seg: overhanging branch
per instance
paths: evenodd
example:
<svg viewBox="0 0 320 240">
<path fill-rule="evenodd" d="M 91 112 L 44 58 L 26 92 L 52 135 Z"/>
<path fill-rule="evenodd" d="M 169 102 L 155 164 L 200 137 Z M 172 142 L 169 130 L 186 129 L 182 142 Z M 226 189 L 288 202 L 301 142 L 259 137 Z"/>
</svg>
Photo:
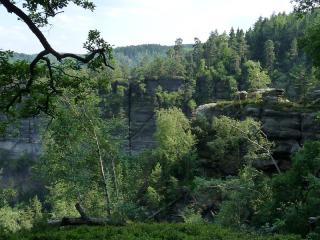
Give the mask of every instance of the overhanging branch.
<svg viewBox="0 0 320 240">
<path fill-rule="evenodd" d="M 109 54 L 108 48 L 104 47 L 97 49 L 93 49 L 86 56 L 82 56 L 71 53 L 60 53 L 53 49 L 49 42 L 39 28 L 25 12 L 15 5 L 12 1 L 8 0 L 0 0 L 0 3 L 6 8 L 9 13 L 12 13 L 19 17 L 28 27 L 33 33 L 37 37 L 44 49 L 45 50 L 41 51 L 31 63 L 29 67 L 30 76 L 24 88 L 20 89 L 14 97 L 11 100 L 6 107 L 7 111 L 21 98 L 23 94 L 30 93 L 30 90 L 33 84 L 36 73 L 35 70 L 38 63 L 42 60 L 46 61 L 49 72 L 50 82 L 50 86 L 54 92 L 57 92 L 54 86 L 52 70 L 50 62 L 45 56 L 49 54 L 53 55 L 59 62 L 66 58 L 71 58 L 83 63 L 87 64 L 91 61 L 99 54 L 102 58 L 104 66 L 114 69 L 109 63 L 108 65 L 106 54 Z"/>
</svg>

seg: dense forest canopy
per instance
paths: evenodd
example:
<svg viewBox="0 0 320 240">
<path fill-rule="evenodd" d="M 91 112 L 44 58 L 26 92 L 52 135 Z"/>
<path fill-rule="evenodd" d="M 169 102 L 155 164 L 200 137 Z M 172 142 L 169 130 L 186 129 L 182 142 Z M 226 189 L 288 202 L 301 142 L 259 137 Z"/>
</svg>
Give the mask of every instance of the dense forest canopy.
<svg viewBox="0 0 320 240">
<path fill-rule="evenodd" d="M 117 237 L 122 234 L 128 239 L 200 239 L 320 239 L 320 192 L 320 151 L 319 102 L 320 32 L 319 1 L 295 0 L 295 11 L 289 14 L 279 13 L 266 18 L 260 17 L 249 30 L 231 28 L 228 32 L 212 31 L 205 42 L 196 37 L 193 44 L 185 44 L 182 38 L 177 38 L 172 46 L 149 44 L 112 49 L 97 30 L 91 30 L 84 45 L 88 54 L 58 53 L 50 44 L 41 31 L 58 14 L 71 3 L 91 11 L 95 9 L 94 3 L 86 0 L 28 0 L 18 3 L 8 0 L 0 0 L 0 6 L 19 17 L 40 41 L 43 51 L 33 56 L 0 50 L 0 228 L 0 236 L 9 239 L 39 239 L 46 238 L 65 239 L 71 236 L 76 239 Z M 34 143 L 31 136 L 27 141 L 22 130 L 27 120 L 29 130 L 35 118 L 39 123 L 35 138 L 40 139 L 41 149 L 32 159 L 28 154 L 12 157 L 9 150 L 3 147 L 17 139 L 27 146 Z M 61 226 L 70 225 L 100 225 L 95 228 L 88 227 L 57 229 L 57 224 Z M 134 140 L 150 144 L 134 149 Z M 157 225 L 134 225 L 140 223 L 170 222 Z"/>
</svg>

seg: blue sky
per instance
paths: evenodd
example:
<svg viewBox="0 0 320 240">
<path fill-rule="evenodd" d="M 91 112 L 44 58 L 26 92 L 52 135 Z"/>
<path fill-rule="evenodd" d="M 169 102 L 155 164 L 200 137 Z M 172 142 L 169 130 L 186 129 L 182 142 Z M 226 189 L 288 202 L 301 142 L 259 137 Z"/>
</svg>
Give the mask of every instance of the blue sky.
<svg viewBox="0 0 320 240">
<path fill-rule="evenodd" d="M 268 17 L 273 13 L 284 12 L 290 13 L 293 8 L 289 0 L 166 0 L 95 0 L 97 7 L 93 13 L 71 5 L 61 14 L 51 21 L 52 25 L 43 29 L 43 31 L 53 47 L 62 52 L 68 52 L 83 53 L 82 45 L 90 29 L 96 29 L 100 30 L 105 39 L 114 46 L 123 46 L 147 43 L 157 43 L 165 45 L 172 45 L 177 37 L 181 37 L 185 43 L 192 43 L 195 36 L 204 41 L 208 38 L 210 32 L 216 29 L 220 32 L 229 31 L 231 27 L 249 29 L 259 16 Z M 0 5 L 0 49 L 8 49 L 25 53 L 35 53 L 41 51 L 42 47 L 23 22 L 17 21 L 15 16 L 8 13 Z"/>
</svg>

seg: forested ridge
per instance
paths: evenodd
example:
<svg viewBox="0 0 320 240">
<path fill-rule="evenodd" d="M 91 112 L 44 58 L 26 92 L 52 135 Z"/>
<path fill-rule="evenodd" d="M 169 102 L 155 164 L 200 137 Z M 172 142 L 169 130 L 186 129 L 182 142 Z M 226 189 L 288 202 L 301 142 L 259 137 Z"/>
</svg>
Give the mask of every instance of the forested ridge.
<svg viewBox="0 0 320 240">
<path fill-rule="evenodd" d="M 0 238 L 9 239 L 272 239 L 320 239 L 320 128 L 319 119 L 320 83 L 319 66 L 320 28 L 319 1 L 296 1 L 295 12 L 274 14 L 268 18 L 259 18 L 248 31 L 233 28 L 223 33 L 213 30 L 204 43 L 195 37 L 193 44 L 185 44 L 182 38 L 177 38 L 172 46 L 153 44 L 113 48 L 97 30 L 90 31 L 84 46 L 88 53 L 80 55 L 56 52 L 37 30 L 63 9 L 70 1 L 62 0 L 45 5 L 40 1 L 27 1 L 22 7 L 29 15 L 21 13 L 13 1 L 0 0 L 0 4 L 23 19 L 40 40 L 44 48 L 42 52 L 32 55 L 0 50 L 0 57 L 0 188 Z M 13 152 L 8 147 L 12 142 L 25 149 L 36 144 L 40 149 L 34 154 L 27 151 Z M 72 1 L 85 9 L 95 10 L 92 2 Z"/>
</svg>

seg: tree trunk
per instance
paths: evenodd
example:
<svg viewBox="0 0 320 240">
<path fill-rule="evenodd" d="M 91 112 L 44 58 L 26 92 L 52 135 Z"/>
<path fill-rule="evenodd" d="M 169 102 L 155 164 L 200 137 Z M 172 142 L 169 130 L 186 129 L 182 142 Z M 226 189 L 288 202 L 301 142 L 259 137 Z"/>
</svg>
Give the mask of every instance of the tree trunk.
<svg viewBox="0 0 320 240">
<path fill-rule="evenodd" d="M 106 202 L 108 215 L 112 214 L 111 213 L 110 204 L 110 196 L 109 196 L 107 180 L 105 173 L 103 161 L 100 146 L 99 141 L 95 131 L 94 127 L 93 125 L 93 130 L 94 136 L 96 143 L 98 151 L 99 156 L 99 160 L 100 170 L 102 176 L 105 189 Z"/>
<path fill-rule="evenodd" d="M 63 220 L 52 220 L 48 221 L 48 224 L 54 226 L 77 226 L 82 225 L 101 226 L 109 225 L 116 226 L 121 226 L 125 225 L 125 222 L 117 221 L 119 222 L 113 221 L 109 220 L 111 219 L 98 218 L 94 218 L 87 216 L 84 210 L 81 205 L 78 202 L 75 206 L 81 217 L 79 218 L 65 217 L 61 219 Z"/>
</svg>

